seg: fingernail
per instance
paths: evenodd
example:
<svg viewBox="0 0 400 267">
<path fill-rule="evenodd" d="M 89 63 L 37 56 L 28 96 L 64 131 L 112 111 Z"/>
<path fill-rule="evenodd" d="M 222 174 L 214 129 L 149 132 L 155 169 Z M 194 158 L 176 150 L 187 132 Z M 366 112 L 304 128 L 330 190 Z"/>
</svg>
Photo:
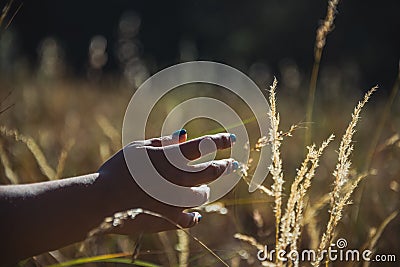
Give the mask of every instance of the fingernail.
<svg viewBox="0 0 400 267">
<path fill-rule="evenodd" d="M 181 136 L 187 133 L 188 132 L 184 129 L 181 129 L 176 131 L 171 135 L 178 136 L 176 135 Z"/>
<path fill-rule="evenodd" d="M 235 160 L 232 164 L 233 168 L 233 170 L 237 170 L 239 167 L 239 163 L 236 161 Z"/>
<path fill-rule="evenodd" d="M 193 223 L 196 224 L 200 222 L 202 218 L 202 215 L 201 214 L 197 212 L 193 212 L 192 215 L 193 213 Z"/>
<path fill-rule="evenodd" d="M 231 143 L 235 143 L 236 141 L 236 135 L 231 133 L 230 135 L 230 139 Z"/>
</svg>

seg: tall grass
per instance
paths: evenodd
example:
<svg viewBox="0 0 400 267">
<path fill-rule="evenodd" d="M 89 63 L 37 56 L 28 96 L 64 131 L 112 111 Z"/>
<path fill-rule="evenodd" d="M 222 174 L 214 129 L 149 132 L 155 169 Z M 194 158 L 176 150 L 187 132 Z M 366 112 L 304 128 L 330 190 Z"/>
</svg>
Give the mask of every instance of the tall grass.
<svg viewBox="0 0 400 267">
<path fill-rule="evenodd" d="M 279 227 L 281 222 L 282 210 L 282 195 L 283 187 L 284 179 L 283 181 L 282 160 L 280 154 L 280 149 L 282 138 L 280 134 L 279 125 L 280 119 L 279 114 L 276 109 L 276 97 L 275 92 L 277 84 L 277 80 L 275 78 L 269 92 L 269 96 L 270 108 L 271 110 L 269 115 L 271 124 L 271 128 L 269 134 L 272 146 L 272 163 L 269 169 L 272 176 L 273 184 L 271 190 L 273 192 L 275 207 L 274 205 L 275 221 L 275 231 L 276 241 L 278 241 L 279 237 Z M 276 246 L 276 250 L 278 250 L 278 242 L 276 242 Z"/>
<path fill-rule="evenodd" d="M 306 157 L 297 172 L 297 174 L 292 183 L 290 192 L 286 204 L 285 212 L 282 216 L 283 190 L 284 178 L 282 170 L 282 164 L 283 160 L 279 149 L 282 141 L 282 132 L 279 128 L 279 117 L 276 106 L 276 91 L 277 81 L 275 79 L 269 91 L 270 95 L 269 100 L 271 109 L 270 116 L 271 123 L 270 138 L 272 146 L 272 163 L 270 169 L 273 184 L 270 190 L 273 194 L 274 199 L 275 229 L 275 251 L 285 250 L 298 251 L 301 234 L 305 219 L 304 214 L 308 190 L 315 175 L 316 169 L 319 165 L 319 160 L 326 148 L 333 139 L 335 135 L 332 135 L 317 149 L 315 145 L 307 146 L 308 152 Z M 355 128 L 360 117 L 361 110 L 378 87 L 374 87 L 366 93 L 362 101 L 360 101 L 353 111 L 352 118 L 341 140 L 338 153 L 338 162 L 333 173 L 334 178 L 333 189 L 324 202 L 327 202 L 330 198 L 330 214 L 326 229 L 320 240 L 316 259 L 312 262 L 313 266 L 320 266 L 321 262 L 324 258 L 322 251 L 326 250 L 333 241 L 336 228 L 343 215 L 344 209 L 349 203 L 352 194 L 362 179 L 366 177 L 368 173 L 359 174 L 355 179 L 350 179 L 350 172 L 351 162 L 350 157 L 354 149 L 353 140 L 353 136 L 355 132 Z M 236 234 L 235 237 L 252 245 L 258 248 L 261 247 L 254 238 L 241 234 Z M 275 264 L 279 266 L 286 266 L 288 263 L 275 256 Z M 289 261 L 296 266 L 300 266 L 299 258 Z M 314 216 L 313 212 L 307 216 Z M 269 261 L 264 264 L 271 264 Z"/>
<path fill-rule="evenodd" d="M 271 130 L 260 138 L 252 151 L 253 159 L 241 167 L 244 183 L 239 185 L 230 195 L 216 203 L 200 208 L 205 216 L 200 225 L 190 231 L 180 228 L 176 234 L 161 233 L 156 236 L 144 236 L 143 245 L 145 251 L 141 251 L 139 246 L 132 247 L 123 237 L 110 237 L 107 242 L 92 238 L 100 236 L 112 227 L 117 227 L 126 220 L 133 220 L 140 213 L 158 217 L 163 215 L 139 209 L 120 212 L 109 218 L 105 218 L 104 223 L 90 233 L 85 245 L 59 250 L 67 261 L 51 258 L 55 266 L 67 266 L 105 262 L 112 264 L 135 264 L 141 266 L 158 266 L 160 261 L 169 266 L 259 266 L 298 266 L 304 264 L 297 259 L 284 262 L 275 257 L 262 262 L 257 261 L 254 251 L 263 250 L 265 244 L 273 244 L 276 250 L 299 250 L 309 247 L 318 251 L 318 256 L 342 233 L 340 222 L 347 226 L 355 223 L 346 218 L 346 207 L 350 204 L 353 194 L 365 177 L 376 172 L 369 169 L 374 157 L 384 149 L 378 149 L 382 133 L 391 131 L 384 127 L 392 120 L 391 113 L 398 93 L 400 72 L 386 104 L 368 151 L 362 148 L 364 143 L 358 145 L 359 150 L 353 156 L 354 136 L 361 112 L 376 88 L 372 88 L 355 108 L 350 121 L 340 141 L 337 157 L 333 157 L 328 148 L 334 141 L 334 135 L 325 135 L 312 131 L 311 124 L 307 127 L 305 136 L 307 153 L 300 164 L 291 162 L 289 153 L 303 150 L 303 146 L 291 145 L 292 133 L 298 128 L 295 124 L 285 133 L 280 127 L 291 114 L 293 107 L 284 100 L 278 101 L 276 96 L 278 83 L 275 78 L 269 90 Z M 111 154 L 120 148 L 119 122 L 126 102 L 130 93 L 117 87 L 111 94 L 104 91 L 87 90 L 87 87 L 101 87 L 101 85 L 86 85 L 69 84 L 61 80 L 51 84 L 65 96 L 78 95 L 70 101 L 57 102 L 63 111 L 74 110 L 55 122 L 49 118 L 45 126 L 33 126 L 17 115 L 0 127 L 0 158 L 3 171 L 8 183 L 20 183 L 24 181 L 21 177 L 27 173 L 40 174 L 46 179 L 58 179 L 66 175 L 94 169 Z M 393 186 L 382 188 L 384 201 L 388 207 L 379 207 L 379 213 L 371 207 L 371 214 L 361 227 L 360 233 L 351 232 L 352 239 L 365 242 L 363 248 L 378 251 L 379 241 L 387 227 L 396 220 L 400 204 L 394 201 L 388 194 L 398 194 L 398 168 L 389 166 L 384 162 L 380 167 L 388 169 L 387 173 L 376 173 L 382 181 L 371 181 L 376 188 L 390 178 Z M 339 0 L 329 0 L 327 14 L 317 31 L 314 54 L 314 62 L 308 92 L 308 101 L 306 107 L 306 122 L 318 121 L 314 113 L 314 106 L 325 104 L 314 102 L 321 60 L 327 36 L 332 29 Z M 270 167 L 271 176 L 253 195 L 240 198 L 234 194 L 240 195 L 251 177 L 258 149 L 267 143 L 272 145 L 272 163 Z M 53 91 L 40 87 L 24 89 L 23 95 L 30 95 L 23 102 L 28 112 L 32 111 L 28 104 L 37 105 L 41 118 L 53 115 L 51 104 L 55 98 Z M 395 159 L 398 155 L 398 133 L 393 133 L 394 139 L 383 143 L 382 147 L 390 147 Z M 360 154 L 368 155 L 358 173 L 353 169 L 352 157 Z M 4 25 L 10 10 L 11 1 L 2 12 L 0 24 Z M 323 257 L 317 257 L 315 261 L 308 263 L 316 266 L 329 263 Z M 341 112 L 331 124 L 342 125 L 343 117 Z M 365 227 L 374 228 L 369 237 L 365 238 Z M 334 168 L 333 179 L 329 178 L 328 166 Z M 325 138 L 318 147 L 310 141 Z M 30 154 L 21 153 L 21 143 Z M 379 225 L 373 217 L 385 218 Z M 95 98 L 97 105 L 86 108 Z M 368 204 L 375 203 L 372 195 L 368 200 Z M 253 225 L 250 219 L 264 222 Z M 67 102 L 78 103 L 72 106 L 62 105 Z M 282 121 L 278 108 L 278 102 L 281 107 Z M 295 95 L 291 103 L 299 102 Z M 132 262 L 132 252 L 138 258 Z M 336 99 L 338 106 L 344 99 Z M 69 128 L 75 129 L 74 133 L 67 132 Z M 89 115 L 76 117 L 76 113 Z M 386 161 L 385 155 L 381 155 L 381 160 Z M 40 263 L 40 256 L 33 260 Z M 20 160 L 28 167 L 20 166 Z M 292 175 L 290 169 L 297 169 Z M 34 165 L 30 160 L 31 155 L 34 160 Z M 387 240 L 386 247 L 392 244 Z M 54 156 L 56 163 L 49 155 Z"/>
<path fill-rule="evenodd" d="M 314 62 L 311 75 L 309 89 L 306 117 L 306 122 L 310 124 L 306 130 L 305 140 L 305 144 L 307 147 L 310 143 L 312 138 L 312 125 L 314 105 L 316 88 L 319 74 L 320 64 L 324 47 L 325 47 L 327 35 L 334 29 L 334 21 L 336 14 L 338 5 L 340 0 L 329 0 L 328 2 L 327 13 L 325 18 L 321 24 L 317 31 L 314 49 Z"/>
<path fill-rule="evenodd" d="M 353 192 L 357 187 L 361 180 L 366 177 L 367 174 L 361 174 L 353 181 L 349 180 L 349 172 L 351 165 L 350 157 L 354 148 L 353 144 L 353 136 L 355 132 L 355 128 L 360 117 L 361 110 L 377 87 L 375 87 L 366 93 L 363 100 L 356 107 L 352 115 L 352 119 L 347 128 L 345 133 L 342 138 L 339 149 L 338 162 L 336 166 L 336 169 L 333 174 L 335 178 L 334 183 L 334 188 L 331 193 L 330 206 L 330 215 L 326 230 L 322 237 L 318 250 L 317 259 L 313 264 L 315 266 L 319 266 L 322 253 L 333 241 L 334 232 L 338 223 L 342 217 L 344 208 L 348 203 Z M 345 186 L 349 184 L 349 188 Z"/>
</svg>

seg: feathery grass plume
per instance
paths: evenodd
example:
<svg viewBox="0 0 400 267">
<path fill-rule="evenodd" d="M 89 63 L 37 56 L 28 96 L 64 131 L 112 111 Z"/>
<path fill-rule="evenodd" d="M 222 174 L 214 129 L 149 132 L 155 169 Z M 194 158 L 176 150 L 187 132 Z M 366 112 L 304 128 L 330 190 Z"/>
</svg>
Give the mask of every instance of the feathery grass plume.
<svg viewBox="0 0 400 267">
<path fill-rule="evenodd" d="M 306 209 L 304 218 L 303 223 L 305 225 L 309 224 L 313 224 L 312 220 L 313 221 L 317 221 L 314 219 L 319 215 L 317 215 L 319 211 L 321 211 L 323 207 L 330 204 L 331 197 L 331 193 L 327 193 L 322 196 L 316 201 L 315 200 L 315 204 L 311 205 Z M 352 184 L 348 183 L 344 186 L 344 191 L 346 192 L 350 189 L 351 185 Z M 314 241 L 320 238 L 319 237 L 314 240 L 312 241 Z M 312 246 L 310 246 L 314 248 L 316 247 Z M 373 173 L 373 171 L 370 172 Z"/>
<path fill-rule="evenodd" d="M 377 242 L 381 236 L 384 230 L 391 221 L 398 215 L 398 211 L 394 211 L 384 220 L 372 236 L 368 242 L 368 248 L 370 251 L 374 251 L 375 247 Z M 370 265 L 370 261 L 364 261 L 363 267 L 367 267 Z"/>
<path fill-rule="evenodd" d="M 296 245 L 301 233 L 301 228 L 303 225 L 303 218 L 304 206 L 307 201 L 305 199 L 307 191 L 311 185 L 311 181 L 315 174 L 316 169 L 319 165 L 319 161 L 324 151 L 332 140 L 334 139 L 333 133 L 329 138 L 322 143 L 318 150 L 312 149 L 309 154 L 310 161 L 311 165 L 307 172 L 304 175 L 304 181 L 300 185 L 297 191 L 299 195 L 298 199 L 298 203 L 296 205 L 296 215 L 294 225 L 294 232 L 293 236 L 294 240 L 291 242 L 293 250 L 294 249 L 293 245 Z"/>
<path fill-rule="evenodd" d="M 39 146 L 32 137 L 27 136 L 20 134 L 17 130 L 13 130 L 9 129 L 4 126 L 0 126 L 0 133 L 4 135 L 5 136 L 12 137 L 17 141 L 24 143 L 31 152 L 32 153 L 42 172 L 49 180 L 53 180 L 55 178 L 56 174 L 55 170 L 50 166 L 44 154 Z"/>
<path fill-rule="evenodd" d="M 339 3 L 339 0 L 329 0 L 328 3 L 327 12 L 326 16 L 324 20 L 317 30 L 316 34 L 316 38 L 314 50 L 314 60 L 313 67 L 311 75 L 309 91 L 307 107 L 306 118 L 306 122 L 312 122 L 313 115 L 314 101 L 320 64 L 321 59 L 324 46 L 325 46 L 327 35 L 333 30 L 334 26 L 334 21 L 337 11 L 337 7 Z M 305 145 L 309 145 L 311 141 L 312 131 L 311 126 L 306 128 Z"/>
<path fill-rule="evenodd" d="M 0 140 L 0 159 L 4 168 L 5 174 L 5 175 L 11 184 L 18 184 L 18 178 L 17 174 L 13 171 L 9 158 L 5 149 L 4 148 L 3 142 Z"/>
<path fill-rule="evenodd" d="M 317 30 L 315 48 L 318 49 L 323 49 L 325 45 L 327 36 L 334 28 L 334 21 L 337 11 L 337 7 L 339 3 L 339 0 L 330 0 L 328 3 L 327 12 L 326 16 L 323 22 Z"/>
<path fill-rule="evenodd" d="M 297 174 L 291 186 L 291 191 L 281 223 L 280 230 L 279 248 L 283 250 L 290 244 L 291 250 L 297 250 L 297 242 L 298 242 L 303 224 L 303 215 L 306 196 L 307 191 L 311 185 L 311 180 L 315 175 L 315 171 L 319 164 L 319 160 L 328 144 L 334 139 L 334 135 L 331 135 L 327 140 L 323 142 L 319 149 L 316 149 L 315 145 L 309 146 L 307 155 L 297 172 Z M 296 267 L 298 264 L 298 258 L 295 262 Z"/>
<path fill-rule="evenodd" d="M 364 173 L 360 175 L 353 181 L 349 181 L 349 170 L 351 165 L 350 156 L 353 150 L 352 140 L 355 132 L 355 128 L 360 117 L 360 112 L 369 99 L 372 94 L 377 88 L 376 85 L 366 93 L 362 101 L 359 102 L 352 114 L 352 119 L 347 128 L 341 140 L 339 148 L 338 162 L 336 166 L 336 169 L 333 174 L 335 178 L 333 191 L 331 192 L 330 199 L 330 216 L 325 233 L 323 235 L 318 249 L 316 261 L 312 262 L 314 266 L 319 266 L 322 260 L 322 251 L 325 250 L 332 241 L 336 227 L 342 216 L 343 210 L 348 203 L 353 192 L 361 180 L 366 177 L 369 173 Z M 347 184 L 351 184 L 347 190 Z"/>
<path fill-rule="evenodd" d="M 291 125 L 290 129 L 286 132 L 279 131 L 279 114 L 277 115 L 278 123 L 277 130 L 277 134 L 271 135 L 271 133 L 269 133 L 269 137 L 265 136 L 259 138 L 255 146 L 255 151 L 259 151 L 262 147 L 268 144 L 272 144 L 275 137 L 273 136 L 280 136 L 277 138 L 280 138 L 279 142 L 280 142 L 284 139 L 283 138 L 288 136 L 292 136 L 293 132 L 299 128 L 298 124 L 292 125 Z M 248 171 L 251 165 L 251 161 L 254 159 L 250 158 L 247 164 L 243 164 L 240 166 L 240 170 L 242 175 L 243 180 L 249 185 L 250 185 L 250 181 L 247 177 L 249 176 Z M 262 185 L 259 185 L 257 189 L 261 191 L 262 193 L 266 193 L 269 196 L 275 196 L 275 195 L 274 191 L 269 189 Z M 273 102 L 275 113 L 276 115 L 276 99 L 274 99 Z M 273 97 L 275 98 L 275 91 Z M 276 84 L 272 86 L 276 86 Z M 276 77 L 275 80 L 276 82 Z"/>
<path fill-rule="evenodd" d="M 377 90 L 378 86 L 375 86 L 365 94 L 364 99 L 358 103 L 354 110 L 352 115 L 352 119 L 345 132 L 341 140 L 339 148 L 338 162 L 336 166 L 336 169 L 333 174 L 335 178 L 334 183 L 334 188 L 331 195 L 331 207 L 335 206 L 341 197 L 342 191 L 343 186 L 347 183 L 349 174 L 349 170 L 351 165 L 350 156 L 354 148 L 352 144 L 352 139 L 355 132 L 355 128 L 357 124 L 360 117 L 360 113 L 362 109 L 369 99 L 373 92 Z"/>
<path fill-rule="evenodd" d="M 178 255 L 179 261 L 179 267 L 188 267 L 189 265 L 189 260 L 190 252 L 189 245 L 190 241 L 189 237 L 186 233 L 181 230 L 177 230 L 176 233 L 178 238 L 177 249 L 179 252 L 179 257 Z"/>
<path fill-rule="evenodd" d="M 271 137 L 264 136 L 260 138 L 259 138 L 255 146 L 255 150 L 259 152 L 261 148 L 268 144 L 271 144 L 272 142 L 273 141 L 269 138 Z M 285 137 L 289 137 L 293 136 L 293 132 L 298 129 L 300 128 L 299 124 L 293 124 L 295 125 L 291 125 L 290 129 L 286 132 L 284 132 L 280 131 L 279 134 L 281 138 Z"/>
<path fill-rule="evenodd" d="M 276 252 L 278 248 L 279 234 L 282 212 L 282 195 L 284 179 L 283 178 L 282 164 L 282 160 L 280 156 L 280 149 L 282 138 L 281 134 L 279 130 L 279 125 L 280 119 L 276 109 L 276 94 L 277 80 L 275 76 L 274 78 L 273 84 L 270 86 L 269 95 L 270 108 L 269 115 L 271 126 L 269 133 L 269 137 L 271 141 L 272 149 L 272 163 L 269 169 L 273 180 L 272 191 L 274 195 L 275 203 L 274 211 L 275 215 L 276 231 L 275 238 L 276 236 Z"/>
</svg>

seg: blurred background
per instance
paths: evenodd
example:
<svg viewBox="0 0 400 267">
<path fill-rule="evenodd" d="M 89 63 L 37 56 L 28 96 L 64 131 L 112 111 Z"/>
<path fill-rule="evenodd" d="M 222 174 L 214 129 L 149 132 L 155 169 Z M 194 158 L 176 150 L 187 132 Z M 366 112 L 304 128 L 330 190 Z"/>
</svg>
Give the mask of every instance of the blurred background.
<svg viewBox="0 0 400 267">
<path fill-rule="evenodd" d="M 353 205 L 349 206 L 338 229 L 338 236 L 346 238 L 353 248 L 365 246 L 391 211 L 399 210 L 400 172 L 400 105 L 395 84 L 399 72 L 400 43 L 398 11 L 400 4 L 397 0 L 369 1 L 344 1 L 339 4 L 333 32 L 329 34 L 322 58 L 317 85 L 313 122 L 306 122 L 306 106 L 314 55 L 315 34 L 326 14 L 327 1 L 294 1 L 256 0 L 248 4 L 238 1 L 68 1 L 23 1 L 15 0 L 2 21 L 0 35 L 0 97 L 1 103 L 0 126 L 0 184 L 26 183 L 66 177 L 95 171 L 105 159 L 121 148 L 121 127 L 126 106 L 137 87 L 150 76 L 168 66 L 191 60 L 209 60 L 225 63 L 246 73 L 262 88 L 268 88 L 276 75 L 278 82 L 278 109 L 281 114 L 282 129 L 286 130 L 293 124 L 313 127 L 313 142 L 319 144 L 333 132 L 338 137 L 323 157 L 311 190 L 310 203 L 316 203 L 331 190 L 332 174 L 337 158 L 338 143 L 351 117 L 351 112 L 366 90 L 377 84 L 379 88 L 365 108 L 355 137 L 354 172 L 361 172 L 370 166 L 378 171 L 376 175 L 368 177 L 356 191 Z M 254 237 L 262 244 L 274 244 L 275 232 L 271 198 L 259 192 L 248 194 L 246 183 L 242 183 L 211 209 L 205 211 L 203 223 L 190 231 L 233 266 L 259 266 L 254 248 L 233 238 L 234 233 L 240 232 Z M 140 259 L 163 266 L 220 266 L 215 259 L 192 239 L 185 247 L 182 235 L 171 232 L 144 237 Z M 43 265 L 89 256 L 133 251 L 133 238 L 112 236 L 95 239 L 31 259 L 24 264 Z M 233 107 L 243 119 L 251 118 L 249 110 L 242 102 L 220 88 L 199 85 L 179 93 L 171 94 L 158 105 L 156 113 L 149 122 L 148 136 L 158 136 L 163 119 L 181 99 L 199 96 L 208 96 L 223 99 Z M 304 156 L 304 129 L 300 128 L 281 146 L 287 191 Z M 400 220 L 398 215 L 384 230 L 375 249 L 381 253 L 396 253 L 400 260 Z M 328 214 L 328 206 L 323 204 L 320 213 L 304 227 L 301 246 L 305 248 L 319 243 L 312 234 L 324 232 Z M 197 120 L 186 125 L 190 138 L 215 131 L 219 126 L 207 120 Z M 251 120 L 247 122 L 252 147 L 263 134 L 256 131 L 257 123 Z M 189 265 L 179 260 L 186 251 Z M 1 1 L 1 9 L 11 2 Z M 103 266 L 120 266 L 114 262 Z"/>
</svg>

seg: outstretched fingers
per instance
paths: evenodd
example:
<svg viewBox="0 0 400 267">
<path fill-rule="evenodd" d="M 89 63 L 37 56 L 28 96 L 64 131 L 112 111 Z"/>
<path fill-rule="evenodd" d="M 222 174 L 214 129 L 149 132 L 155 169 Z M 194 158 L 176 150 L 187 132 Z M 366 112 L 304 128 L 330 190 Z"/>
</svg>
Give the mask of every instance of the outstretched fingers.
<svg viewBox="0 0 400 267">
<path fill-rule="evenodd" d="M 233 159 L 228 159 L 216 160 L 194 165 L 188 165 L 188 171 L 181 171 L 177 174 L 175 179 L 177 183 L 183 186 L 195 186 L 208 183 L 213 181 L 217 179 L 221 176 L 231 174 L 239 168 L 239 163 Z"/>
</svg>

